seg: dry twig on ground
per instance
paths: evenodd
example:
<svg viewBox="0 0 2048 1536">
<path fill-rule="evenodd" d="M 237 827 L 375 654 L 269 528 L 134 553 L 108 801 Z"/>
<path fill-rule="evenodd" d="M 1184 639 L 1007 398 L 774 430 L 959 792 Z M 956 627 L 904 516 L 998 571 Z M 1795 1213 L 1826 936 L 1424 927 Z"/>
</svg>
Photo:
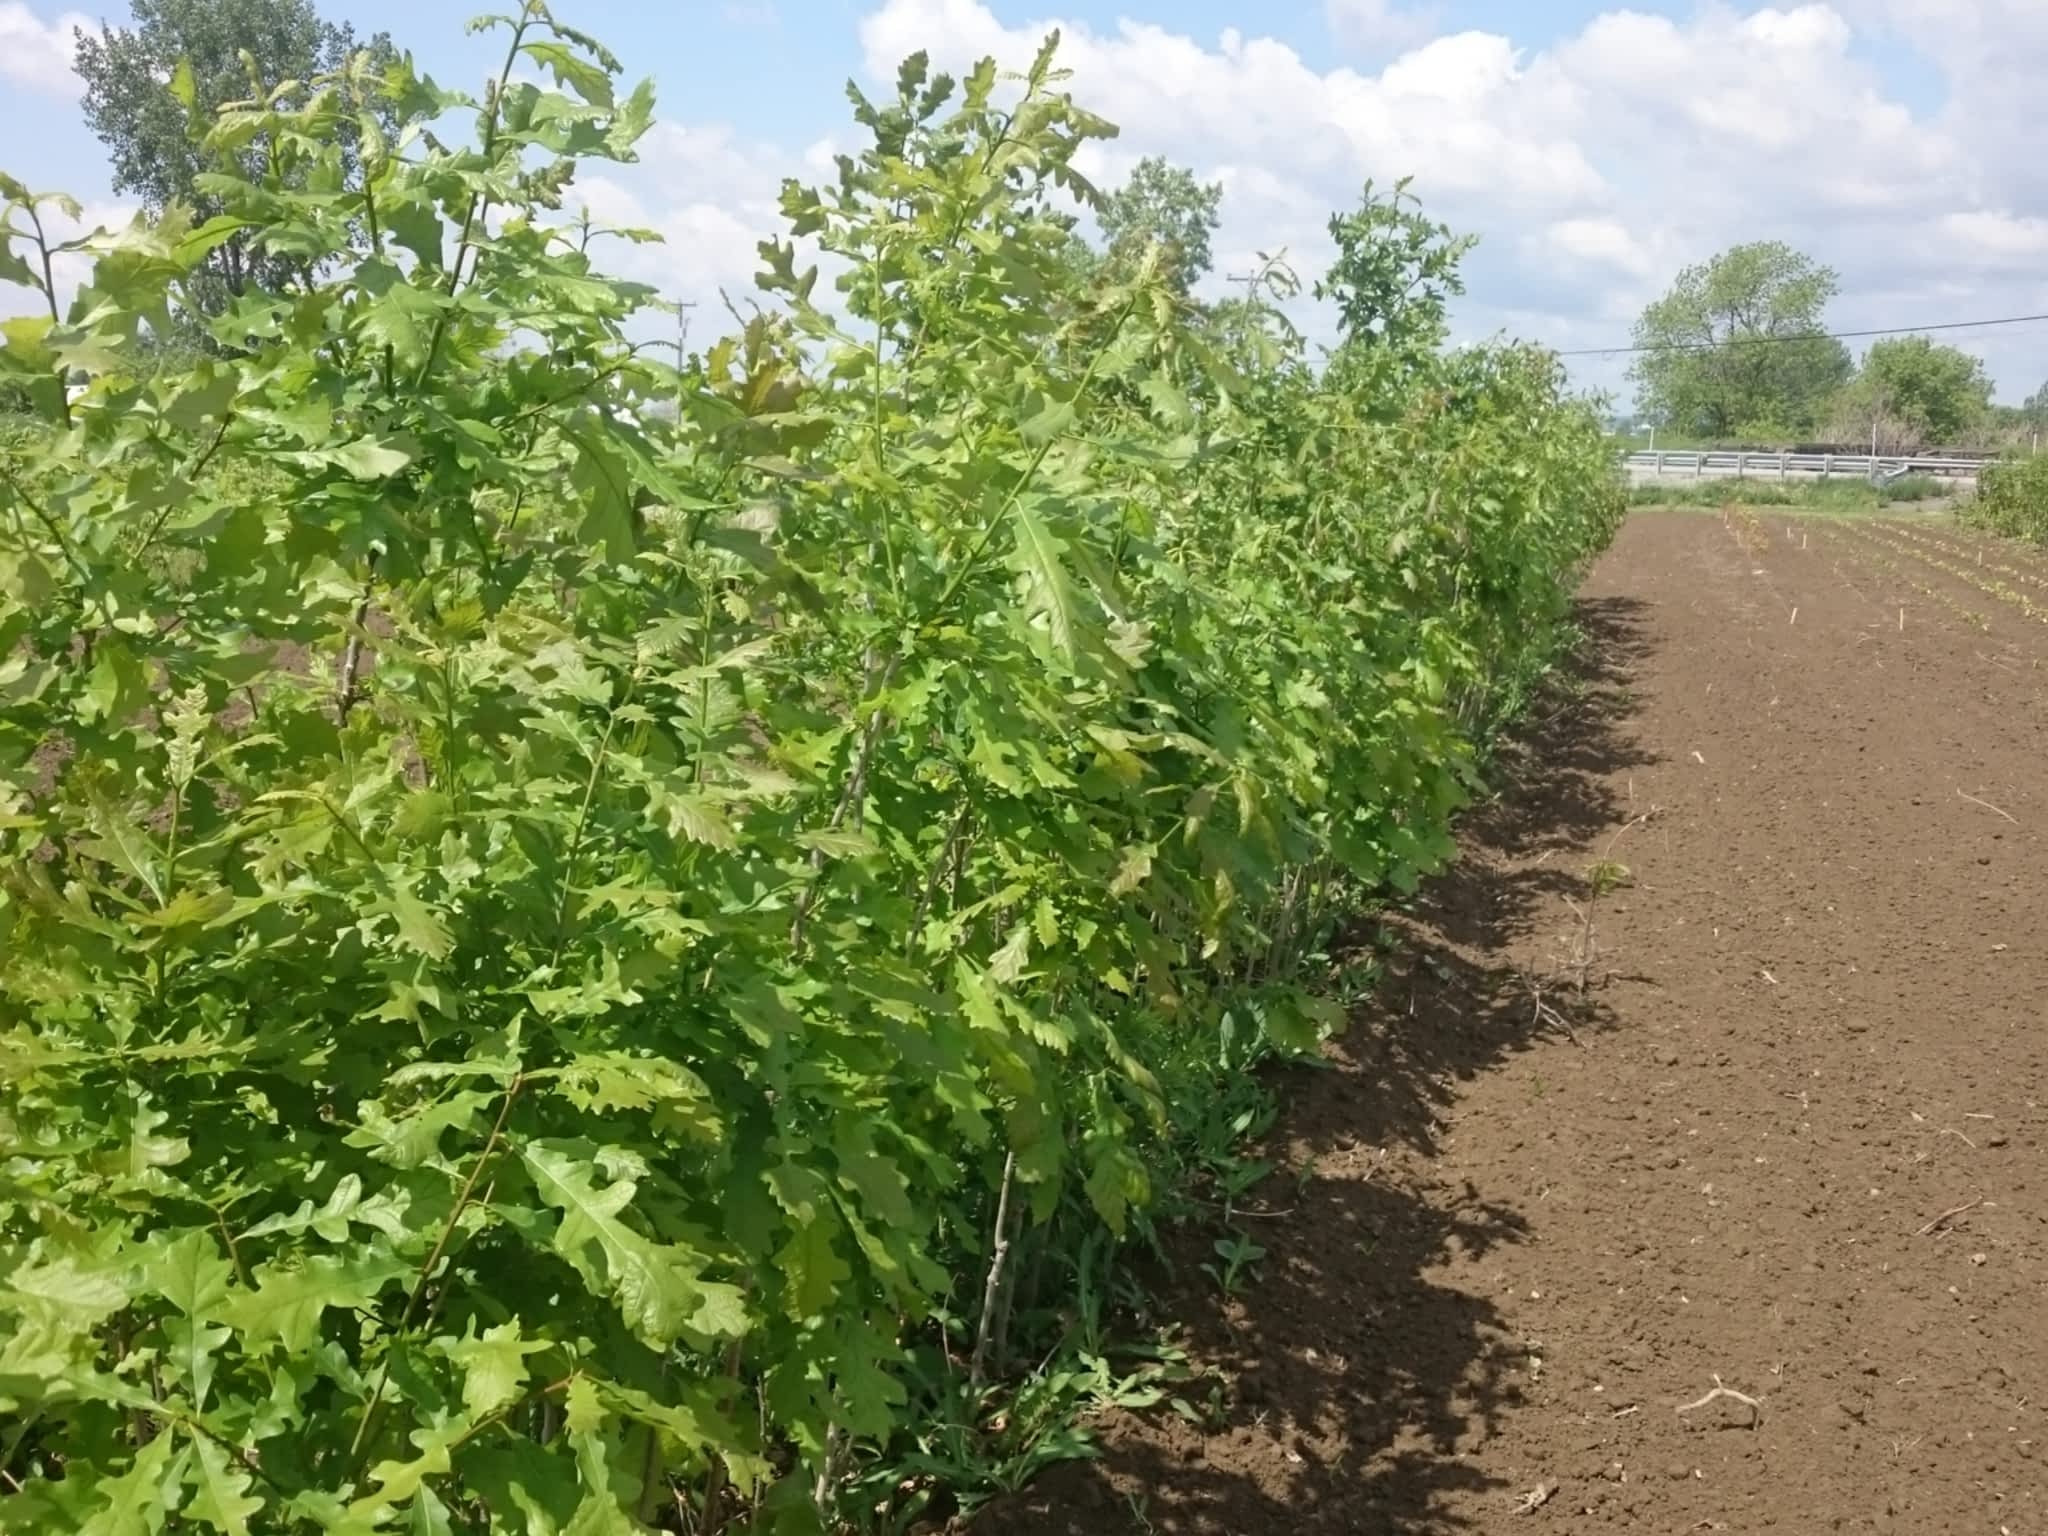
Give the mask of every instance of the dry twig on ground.
<svg viewBox="0 0 2048 1536">
<path fill-rule="evenodd" d="M 1760 1423 L 1762 1403 L 1759 1399 L 1723 1385 L 1719 1374 L 1715 1373 L 1712 1378 L 1715 1384 L 1711 1390 L 1696 1400 L 1678 1406 L 1676 1412 L 1683 1414 L 1705 1407 L 1720 1399 L 1728 1399 L 1743 1404 L 1751 1410 L 1751 1428 Z"/>
<path fill-rule="evenodd" d="M 1955 792 L 1960 798 L 1992 811 L 2002 817 L 2010 823 L 2016 826 L 2020 824 L 2016 818 L 1996 805 L 1960 790 L 1959 786 Z"/>
<path fill-rule="evenodd" d="M 1952 1219 L 1985 1203 L 1981 1197 L 1956 1206 L 1944 1211 L 1917 1230 L 1916 1235 L 1925 1236 L 1934 1233 Z"/>
</svg>

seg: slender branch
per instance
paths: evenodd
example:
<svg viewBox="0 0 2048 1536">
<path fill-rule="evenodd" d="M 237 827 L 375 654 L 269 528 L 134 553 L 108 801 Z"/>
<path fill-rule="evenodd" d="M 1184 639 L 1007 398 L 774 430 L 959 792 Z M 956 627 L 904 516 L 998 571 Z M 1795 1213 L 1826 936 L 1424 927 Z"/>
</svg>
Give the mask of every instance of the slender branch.
<svg viewBox="0 0 2048 1536">
<path fill-rule="evenodd" d="M 564 865 L 555 916 L 555 934 L 550 962 L 551 969 L 559 963 L 566 936 L 566 913 L 589 814 L 597 785 L 607 758 L 619 711 L 624 705 L 624 700 L 610 713 L 597 751 L 593 758 L 577 819 Z M 633 691 L 629 685 L 627 698 Z"/>
<path fill-rule="evenodd" d="M 34 227 L 43 271 L 45 296 L 53 325 L 61 324 L 61 317 L 54 290 L 53 272 L 50 251 L 46 235 L 33 199 L 22 204 Z"/>
<path fill-rule="evenodd" d="M 854 813 L 857 826 L 860 819 L 858 808 L 864 803 L 866 784 L 873 754 L 880 741 L 886 712 L 877 707 L 869 717 L 841 794 L 825 830 L 836 831 L 843 825 L 850 811 Z M 822 880 L 816 878 L 797 898 L 789 939 L 793 948 L 802 944 L 806 924 Z M 868 692 L 870 701 L 888 688 L 901 658 L 891 657 Z M 824 851 L 813 848 L 809 862 L 815 875 L 821 875 L 824 863 Z"/>
<path fill-rule="evenodd" d="M 383 242 L 373 185 L 373 171 L 366 160 L 363 169 L 363 199 L 368 230 L 371 238 L 373 256 L 381 261 L 383 254 Z M 382 370 L 386 396 L 395 396 L 395 348 L 388 341 L 383 350 Z"/>
<path fill-rule="evenodd" d="M 717 610 L 713 602 L 708 582 L 701 582 L 697 588 L 702 615 L 698 667 L 700 674 L 696 721 L 697 737 L 692 776 L 695 787 L 701 791 L 706 781 L 711 741 L 710 720 L 711 716 L 712 658 Z"/>
<path fill-rule="evenodd" d="M 963 838 L 971 810 L 971 803 L 963 791 L 961 802 L 952 821 L 924 887 L 913 919 L 905 938 L 906 951 L 913 953 L 938 890 L 954 862 L 957 849 Z"/>
<path fill-rule="evenodd" d="M 495 84 L 491 87 L 482 148 L 485 174 L 489 171 L 501 120 L 503 97 L 535 10 L 529 0 L 513 27 L 511 42 Z M 488 199 L 481 191 L 472 190 L 448 273 L 447 294 L 451 300 L 459 289 L 465 253 L 469 250 L 473 230 L 480 216 L 487 217 Z M 449 309 L 444 308 L 436 319 L 425 359 L 415 382 L 416 390 L 424 385 L 436 363 L 448 323 Z M 472 276 L 481 259 L 481 252 L 472 266 Z"/>
<path fill-rule="evenodd" d="M 827 1513 L 836 1478 L 841 1432 L 837 1424 L 828 1422 L 824 1441 L 823 1456 L 814 1484 L 814 1502 L 821 1514 Z"/>
<path fill-rule="evenodd" d="M 881 265 L 878 259 L 874 267 L 872 287 L 875 316 L 870 422 L 870 455 L 877 482 L 884 480 L 883 460 L 884 328 Z M 880 520 L 884 555 L 891 591 L 900 591 L 900 581 L 892 532 L 889 499 L 885 497 L 880 500 Z"/>
<path fill-rule="evenodd" d="M 1924 1236 L 1931 1234 L 1958 1216 L 1966 1213 L 1985 1203 L 1981 1197 L 1947 1209 L 1918 1229 L 1915 1235 Z"/>
<path fill-rule="evenodd" d="M 229 426 L 234 418 L 234 411 L 228 410 L 223 415 L 214 435 L 178 478 L 194 484 L 222 444 Z M 154 519 L 132 558 L 136 563 L 151 549 L 172 512 L 184 504 L 180 499 L 170 499 Z"/>
<path fill-rule="evenodd" d="M 507 430 L 582 394 L 625 369 L 642 350 L 666 344 L 652 341 L 630 344 L 623 357 L 585 382 L 518 412 L 504 424 Z"/>
<path fill-rule="evenodd" d="M 370 1433 L 381 1407 L 383 1391 L 389 1380 L 392 1357 L 399 1339 L 404 1335 L 454 1231 L 498 1145 L 514 1102 L 523 1085 L 524 1077 L 516 1074 L 507 1086 L 493 1127 L 430 1251 L 418 1273 L 404 1309 L 392 1333 L 376 1388 L 364 1411 L 351 1446 L 351 1455 L 358 1459 L 351 1481 L 360 1480 L 370 1441 Z"/>
<path fill-rule="evenodd" d="M 90 580 L 90 571 L 78 556 L 55 518 L 31 496 L 10 471 L 0 467 L 0 479 L 4 479 L 19 501 L 37 517 L 82 580 Z"/>
<path fill-rule="evenodd" d="M 969 1381 L 970 1395 L 978 1395 L 984 1381 L 988 1354 L 992 1339 L 996 1304 L 1009 1251 L 1008 1214 L 1015 1167 L 1015 1154 L 1012 1150 L 1006 1156 L 1000 1188 L 991 1261 L 986 1276 L 975 1345 L 970 1364 Z"/>
<path fill-rule="evenodd" d="M 583 1374 L 578 1371 L 547 1385 L 532 1389 L 520 1397 L 471 1424 L 448 1445 L 450 1452 L 460 1448 L 485 1431 L 503 1423 L 514 1414 L 533 1406 L 537 1403 L 546 1404 L 549 1399 L 566 1391 Z"/>
<path fill-rule="evenodd" d="M 0 1445 L 0 1471 L 4 1471 L 10 1464 L 21 1443 L 42 1419 L 43 1409 L 38 1406 L 21 1415 L 4 1445 Z"/>
<path fill-rule="evenodd" d="M 357 687 L 362 654 L 362 634 L 374 590 L 375 554 L 370 557 L 370 576 L 366 579 L 362 596 L 354 611 L 350 635 L 345 650 L 337 698 L 338 725 L 345 726 L 357 697 Z"/>
<path fill-rule="evenodd" d="M 1680 1414 L 1688 1413 L 1709 1405 L 1717 1400 L 1728 1399 L 1745 1405 L 1751 1412 L 1752 1428 L 1761 1421 L 1762 1402 L 1754 1397 L 1723 1385 L 1719 1374 L 1715 1373 L 1711 1376 L 1715 1384 L 1713 1388 L 1696 1400 L 1677 1406 L 1676 1411 Z"/>
<path fill-rule="evenodd" d="M 251 1276 L 231 1230 L 227 1225 L 223 1214 L 218 1207 L 209 1206 L 215 1220 L 216 1227 L 224 1241 L 241 1283 L 246 1287 L 252 1286 Z"/>
<path fill-rule="evenodd" d="M 1975 796 L 1962 791 L 1958 787 L 1956 791 L 1957 795 L 1965 800 L 1992 811 L 2002 817 L 2010 823 L 2016 825 L 2020 824 L 2017 819 L 2001 808 Z"/>
<path fill-rule="evenodd" d="M 709 1459 L 701 1516 L 698 1528 L 700 1536 L 717 1536 L 725 1523 L 717 1508 L 729 1483 L 729 1472 L 724 1455 L 711 1455 Z M 733 1389 L 738 1386 L 743 1355 L 743 1339 L 734 1339 L 728 1349 L 723 1372 L 725 1391 L 720 1395 L 719 1406 L 722 1413 L 730 1402 Z"/>
<path fill-rule="evenodd" d="M 351 838 L 364 858 L 372 863 L 376 862 L 376 854 L 370 847 L 360 830 L 342 809 L 321 793 L 313 792 L 310 797 L 328 812 L 331 820 Z"/>
<path fill-rule="evenodd" d="M 227 430 L 234 418 L 234 411 L 228 410 L 224 414 L 213 438 L 189 467 L 183 473 L 182 478 L 193 482 L 204 471 L 223 442 Z"/>
<path fill-rule="evenodd" d="M 964 202 L 956 212 L 953 224 L 940 248 L 939 260 L 948 259 L 963 234 L 972 209 L 972 204 Z M 990 146 L 981 165 L 981 174 L 985 177 L 1008 142 L 1018 114 L 1014 112 L 1002 118 L 1002 129 Z M 930 310 L 926 309 L 919 315 L 919 328 L 904 359 L 906 375 L 922 351 L 930 325 Z M 1030 102 L 1028 97 L 1027 102 L 1019 104 L 1018 111 Z"/>
<path fill-rule="evenodd" d="M 1014 505 L 1035 477 L 1060 435 L 1053 434 L 1040 444 L 1032 459 L 1011 487 L 1004 500 L 958 568 L 924 623 L 932 623 L 944 615 Z M 1116 340 L 1137 302 L 1138 294 L 1134 291 L 1118 314 L 1116 322 L 1102 346 L 1097 349 L 1075 390 L 1074 398 L 1077 402 L 1086 396 L 1102 360 Z"/>
<path fill-rule="evenodd" d="M 183 803 L 189 788 L 189 783 L 179 783 L 174 787 L 165 847 L 165 864 L 161 892 L 158 897 L 158 912 L 166 910 L 175 891 L 176 873 L 183 827 Z M 154 985 L 154 999 L 158 1008 L 163 1007 L 167 980 L 169 937 L 168 933 L 160 937 L 153 957 Z"/>
<path fill-rule="evenodd" d="M 655 1520 L 662 1491 L 668 1488 L 668 1480 L 662 1457 L 661 1434 L 654 1424 L 647 1423 L 641 1426 L 644 1437 L 640 1459 L 640 1494 L 637 1512 L 638 1520 L 644 1526 L 652 1526 Z M 665 1387 L 669 1372 L 669 1362 L 664 1360 L 659 1370 L 658 1383 Z"/>
<path fill-rule="evenodd" d="M 25 209 L 34 227 L 43 273 L 43 285 L 53 327 L 63 322 L 56 299 L 50 248 L 34 202 L 32 198 L 25 203 Z M 69 431 L 73 424 L 68 391 L 68 378 L 60 362 L 56 369 L 59 388 L 59 400 L 64 428 Z"/>
</svg>

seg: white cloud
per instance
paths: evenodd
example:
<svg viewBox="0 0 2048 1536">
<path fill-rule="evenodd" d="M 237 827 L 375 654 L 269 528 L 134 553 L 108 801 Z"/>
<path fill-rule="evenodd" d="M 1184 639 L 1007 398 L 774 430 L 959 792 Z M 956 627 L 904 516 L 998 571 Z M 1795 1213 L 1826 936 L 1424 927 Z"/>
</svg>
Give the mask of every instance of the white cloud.
<svg viewBox="0 0 2048 1536">
<path fill-rule="evenodd" d="M 1797 184 L 1803 196 L 1833 201 L 1837 185 L 1863 178 L 1890 189 L 1892 202 L 1906 207 L 1954 170 L 1954 145 L 1881 94 L 1872 71 L 1854 54 L 1849 25 L 1827 5 L 1808 5 L 1792 11 L 1764 9 L 1747 16 L 1712 9 L 1685 26 L 1666 18 L 1627 12 L 1605 14 L 1546 56 L 1542 67 L 1568 86 L 1582 134 L 1599 138 L 1617 163 L 1667 176 L 1683 173 L 1716 204 L 1726 192 Z M 1663 202 L 1676 202 L 1678 189 L 1666 186 Z"/>
<path fill-rule="evenodd" d="M 18 0 L 0 2 L 0 78 L 39 92 L 75 98 L 82 85 L 72 68 L 74 28 L 94 26 L 90 18 L 76 12 L 65 12 L 46 25 L 28 5 Z"/>
<path fill-rule="evenodd" d="M 1970 252 L 1978 264 L 1987 267 L 2008 267 L 2033 274 L 2048 268 L 2048 219 L 2036 216 L 2019 217 L 2004 210 L 1980 210 L 1943 214 L 1936 227 L 1945 246 Z"/>
<path fill-rule="evenodd" d="M 2020 206 L 2048 203 L 2048 160 L 2034 151 L 2039 132 L 2041 80 L 2048 71 L 2048 5 L 2039 0 L 1841 0 L 1853 19 L 1920 54 L 1944 80 L 1949 98 L 1938 119 L 1942 130 L 1969 150 L 1968 176 L 1979 194 L 1999 195 Z"/>
<path fill-rule="evenodd" d="M 1636 279 L 1653 279 L 1663 272 L 1665 260 L 1644 238 L 1619 219 L 1607 217 L 1561 219 L 1545 227 L 1530 245 L 1532 255 L 1547 254 L 1594 267 L 1614 270 Z"/>
<path fill-rule="evenodd" d="M 1569 138 L 1542 133 L 1518 111 L 1519 63 L 1508 40 L 1477 33 L 1440 38 L 1397 59 L 1377 77 L 1345 67 L 1319 73 L 1283 42 L 1225 31 L 1212 46 L 1154 24 L 1124 20 L 1103 33 L 1079 23 L 1047 21 L 1007 28 L 978 0 L 889 0 L 862 22 L 860 32 L 868 72 L 886 78 L 904 55 L 924 46 L 951 69 L 990 52 L 1006 63 L 1028 57 L 1053 25 L 1062 29 L 1061 59 L 1078 97 L 1116 122 L 1131 143 L 1188 160 L 1256 159 L 1289 178 L 1306 181 L 1414 174 L 1437 187 L 1486 188 L 1519 207 L 1571 203 L 1599 193 L 1600 178 Z"/>
<path fill-rule="evenodd" d="M 1433 6 L 1416 8 L 1391 0 L 1325 0 L 1325 19 L 1330 30 L 1339 43 L 1350 49 L 1375 52 L 1406 47 L 1425 40 L 1438 30 L 1438 9 Z"/>
<path fill-rule="evenodd" d="M 2022 270 L 2042 233 L 2025 211 L 2048 199 L 2048 163 L 2012 151 L 2033 137 L 2022 121 L 2048 63 L 2048 2 L 2033 0 L 1836 0 L 1836 4 L 1708 5 L 1682 21 L 1617 7 L 1540 51 L 1482 31 L 1417 40 L 1375 70 L 1315 67 L 1285 44 L 1228 30 L 1210 40 L 1132 20 L 1101 28 L 1050 19 L 1006 27 L 981 0 L 883 0 L 861 27 L 866 67 L 879 76 L 920 45 L 951 66 L 988 51 L 1015 62 L 1057 23 L 1077 96 L 1124 127 L 1117 157 L 1162 152 L 1228 184 L 1218 257 L 1286 244 L 1309 273 L 1325 257 L 1322 211 L 1350 203 L 1360 181 L 1410 175 L 1430 212 L 1486 238 L 1470 265 L 1471 299 L 1459 310 L 1461 333 L 1476 336 L 1497 324 L 1562 345 L 1625 341 L 1631 318 L 1683 265 L 1743 239 L 1782 238 L 1841 270 L 1844 290 L 1834 315 L 1844 327 L 2018 312 L 2029 303 Z M 1939 60 L 1952 81 L 2010 102 L 1993 145 L 1967 110 L 1918 114 L 1890 92 L 1867 51 L 1877 25 L 1903 26 Z M 1337 4 L 1330 21 L 1410 20 L 1412 7 Z M 1582 370 L 1595 381 L 1618 382 L 1623 364 L 1591 364 Z M 1986 335 L 1986 355 L 2018 348 Z"/>
</svg>

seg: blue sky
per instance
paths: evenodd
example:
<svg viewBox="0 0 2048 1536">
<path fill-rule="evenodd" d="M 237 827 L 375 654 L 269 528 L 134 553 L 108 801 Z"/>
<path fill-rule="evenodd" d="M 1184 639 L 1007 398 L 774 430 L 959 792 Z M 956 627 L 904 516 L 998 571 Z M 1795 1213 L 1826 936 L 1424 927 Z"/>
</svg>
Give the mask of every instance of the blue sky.
<svg viewBox="0 0 2048 1536">
<path fill-rule="evenodd" d="M 1162 152 L 1226 184 L 1218 270 L 1279 245 L 1309 274 L 1327 254 L 1321 224 L 1365 180 L 1411 175 L 1430 210 L 1483 238 L 1456 321 L 1463 337 L 1506 332 L 1573 348 L 1624 342 L 1634 316 L 1685 264 L 1742 239 L 1782 238 L 1837 268 L 1842 289 L 1830 317 L 1844 329 L 2048 311 L 2048 165 L 2025 147 L 2037 139 L 2034 81 L 2048 77 L 2048 0 L 1782 0 L 1774 7 L 1734 0 L 1313 0 L 1284 6 L 1233 0 L 557 0 L 563 18 L 596 33 L 658 86 L 662 120 L 641 165 L 585 189 L 601 212 L 662 228 L 668 245 L 625 255 L 635 274 L 704 304 L 748 284 L 754 239 L 775 229 L 774 192 L 782 176 L 813 174 L 851 136 L 842 83 L 876 78 L 913 46 L 960 67 L 987 50 L 1015 63 L 1050 23 L 1063 26 L 1076 95 L 1126 129 L 1091 169 L 1112 182 L 1140 154 Z M 69 27 L 86 18 L 125 19 L 124 0 L 0 0 L 0 166 L 38 186 L 71 189 L 104 218 L 122 211 L 64 65 Z M 321 0 L 324 14 L 392 35 L 445 81 L 475 81 L 495 63 L 495 43 L 464 35 L 467 3 Z M 1965 334 L 2012 400 L 2048 380 L 2048 325 Z M 1620 387 L 1623 363 L 1595 358 L 1573 365 L 1588 387 Z"/>
</svg>

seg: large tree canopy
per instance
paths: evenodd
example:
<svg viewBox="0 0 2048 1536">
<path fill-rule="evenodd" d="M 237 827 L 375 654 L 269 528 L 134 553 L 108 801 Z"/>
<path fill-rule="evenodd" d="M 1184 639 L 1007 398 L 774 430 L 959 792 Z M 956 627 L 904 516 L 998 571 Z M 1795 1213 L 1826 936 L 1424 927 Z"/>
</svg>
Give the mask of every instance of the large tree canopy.
<svg viewBox="0 0 2048 1536">
<path fill-rule="evenodd" d="M 1681 272 L 1672 289 L 1645 310 L 1635 329 L 1636 346 L 1646 348 L 1631 370 L 1641 405 L 1650 416 L 1674 428 L 1708 438 L 1810 432 L 1851 370 L 1848 350 L 1825 334 L 1824 309 L 1837 290 L 1836 273 L 1781 242 L 1743 244 Z"/>
<path fill-rule="evenodd" d="M 152 213 L 178 201 L 204 219 L 220 211 L 219 199 L 203 190 L 198 178 L 212 168 L 191 132 L 193 117 L 211 118 L 222 104 L 264 93 L 289 80 L 305 81 L 337 68 L 360 46 L 350 25 L 325 22 L 307 0 L 131 0 L 133 26 L 76 31 L 75 69 L 84 82 L 83 106 L 87 122 L 109 150 L 114 190 L 139 196 Z M 291 262 L 259 253 L 242 239 L 230 239 L 210 257 L 219 290 L 237 295 L 253 280 L 263 284 L 291 270 Z M 168 87 L 182 64 L 189 69 L 193 97 L 189 107 Z M 392 51 L 388 37 L 380 33 L 368 46 L 380 55 Z M 261 143 L 248 152 L 260 157 Z"/>
</svg>

